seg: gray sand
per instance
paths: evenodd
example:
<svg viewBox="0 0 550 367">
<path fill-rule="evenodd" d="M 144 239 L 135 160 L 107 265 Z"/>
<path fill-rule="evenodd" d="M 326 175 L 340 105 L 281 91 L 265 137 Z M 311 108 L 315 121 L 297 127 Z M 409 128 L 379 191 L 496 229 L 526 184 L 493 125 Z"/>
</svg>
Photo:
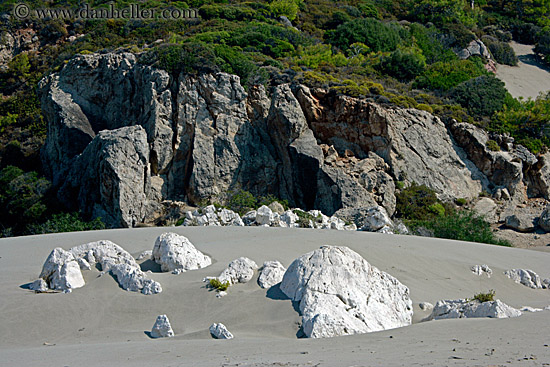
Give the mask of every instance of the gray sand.
<svg viewBox="0 0 550 367">
<path fill-rule="evenodd" d="M 516 98 L 523 97 L 526 99 L 530 97 L 535 98 L 542 92 L 550 91 L 550 74 L 548 66 L 542 65 L 537 61 L 533 52 L 533 46 L 520 44 L 511 41 L 511 45 L 519 59 L 518 66 L 513 67 L 505 65 L 497 65 L 497 77 L 505 82 L 506 87 L 512 96 Z"/>
<path fill-rule="evenodd" d="M 443 320 L 417 323 L 425 316 L 417 307 L 418 302 L 471 297 L 474 293 L 495 289 L 498 298 L 514 307 L 528 306 L 543 307 L 550 305 L 550 290 L 533 290 L 514 283 L 502 274 L 504 270 L 517 267 L 530 268 L 543 277 L 550 277 L 550 253 L 420 237 L 323 230 L 260 228 L 181 227 L 177 228 L 142 228 L 34 236 L 0 240 L 0 366 L 152 366 L 266 366 L 469 365 L 540 365 L 550 362 L 550 311 L 524 315 L 515 319 L 498 319 Z M 256 283 L 256 276 L 250 283 L 231 286 L 226 297 L 218 299 L 203 286 L 202 277 L 218 274 L 234 258 L 246 255 L 260 264 L 267 260 L 279 260 L 286 266 L 299 255 L 328 244 L 348 246 L 362 255 L 372 264 L 393 275 L 410 288 L 415 308 L 415 324 L 409 327 L 368 334 L 328 339 L 308 340 L 296 338 L 300 318 L 288 300 L 275 290 L 264 291 Z M 113 240 L 135 256 L 152 248 L 156 237 L 167 230 L 186 235 L 197 248 L 213 257 L 213 266 L 179 275 L 154 273 L 150 276 L 162 284 L 163 293 L 147 296 L 122 290 L 109 274 L 98 278 L 99 272 L 92 270 L 86 274 L 86 285 L 70 294 L 36 294 L 20 287 L 36 279 L 49 252 L 57 245 L 67 249 L 75 245 L 101 239 Z M 167 314 L 177 337 L 152 341 L 147 335 L 158 314 Z M 235 340 L 221 341 L 211 339 L 207 328 L 214 322 L 223 322 L 235 336 Z M 474 275 L 469 269 L 474 264 L 488 264 L 495 272 L 491 279 Z"/>
</svg>

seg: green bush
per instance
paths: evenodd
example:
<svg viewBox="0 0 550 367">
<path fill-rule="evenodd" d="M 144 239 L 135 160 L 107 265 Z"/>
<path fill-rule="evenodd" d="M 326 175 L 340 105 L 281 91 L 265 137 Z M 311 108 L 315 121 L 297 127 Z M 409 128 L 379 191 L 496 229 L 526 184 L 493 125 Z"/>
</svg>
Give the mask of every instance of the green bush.
<svg viewBox="0 0 550 367">
<path fill-rule="evenodd" d="M 419 185 L 413 182 L 409 187 L 402 190 L 396 194 L 396 216 L 406 219 L 413 220 L 424 220 L 439 215 L 439 207 L 435 207 L 435 203 L 441 205 L 434 191 L 424 185 Z"/>
<path fill-rule="evenodd" d="M 105 225 L 101 219 L 97 218 L 91 221 L 84 221 L 76 211 L 72 213 L 65 213 L 55 214 L 43 223 L 37 224 L 28 224 L 26 232 L 28 234 L 35 234 L 56 233 L 67 232 L 84 231 L 106 229 Z"/>
<path fill-rule="evenodd" d="M 538 54 L 542 55 L 545 59 L 546 62 L 550 62 L 550 27 L 546 27 L 540 32 L 538 36 L 538 40 L 535 46 L 534 51 Z"/>
<path fill-rule="evenodd" d="M 518 65 L 518 59 L 512 47 L 508 43 L 499 41 L 491 37 L 483 37 L 482 40 L 489 49 L 496 62 L 507 65 L 514 66 Z"/>
<path fill-rule="evenodd" d="M 450 95 L 455 101 L 468 110 L 469 113 L 477 117 L 486 116 L 491 116 L 496 112 L 502 110 L 505 102 L 507 91 L 503 82 L 492 75 L 486 75 L 468 80 L 460 84 L 451 90 Z"/>
<path fill-rule="evenodd" d="M 419 76 L 414 83 L 414 88 L 425 88 L 433 90 L 438 90 L 447 91 L 461 83 L 476 77 L 487 74 L 482 62 L 479 58 L 471 58 L 467 60 L 454 60 L 446 62 L 437 62 L 427 67 L 423 75 Z"/>
<path fill-rule="evenodd" d="M 230 209 L 242 215 L 251 210 L 255 208 L 257 204 L 257 200 L 250 192 L 242 190 L 238 190 L 230 195 L 226 205 Z"/>
<path fill-rule="evenodd" d="M 221 281 L 215 278 L 214 279 L 210 279 L 209 284 L 211 287 L 219 291 L 225 291 L 229 288 L 230 284 L 228 281 L 222 283 Z"/>
<path fill-rule="evenodd" d="M 488 140 L 486 144 L 487 148 L 492 151 L 500 151 L 500 147 L 496 141 L 492 140 Z"/>
<path fill-rule="evenodd" d="M 162 45 L 146 53 L 140 58 L 140 62 L 149 65 L 153 64 L 173 74 L 181 72 L 192 73 L 217 71 L 216 57 L 211 47 L 202 43 L 195 42 L 179 45 Z"/>
<path fill-rule="evenodd" d="M 437 216 L 430 220 L 417 221 L 409 225 L 413 228 L 423 227 L 431 231 L 436 238 L 441 238 L 491 244 L 506 246 L 511 246 L 508 241 L 496 238 L 489 223 L 486 222 L 483 218 L 476 215 L 471 211 L 461 210 L 456 212 L 448 214 L 444 216 Z"/>
<path fill-rule="evenodd" d="M 428 64 L 432 64 L 436 62 L 444 62 L 458 59 L 452 50 L 441 42 L 442 34 L 433 26 L 429 28 L 417 23 L 413 23 L 409 28 L 410 33 L 414 40 L 417 47 L 421 49 L 422 53 L 425 57 Z"/>
<path fill-rule="evenodd" d="M 295 19 L 297 15 L 299 9 L 299 5 L 304 1 L 302 0 L 274 0 L 270 5 L 271 10 L 275 16 L 279 17 L 280 16 L 285 16 L 291 21 Z"/>
<path fill-rule="evenodd" d="M 379 68 L 382 72 L 395 78 L 401 81 L 410 81 L 423 73 L 426 66 L 425 57 L 420 52 L 409 49 L 401 50 L 403 49 L 397 49 L 391 53 L 388 57 L 383 58 L 379 66 Z"/>
<path fill-rule="evenodd" d="M 479 293 L 474 295 L 473 300 L 477 300 L 482 303 L 485 302 L 489 302 L 494 301 L 494 299 L 496 292 L 493 290 L 488 291 L 490 292 L 484 293 Z"/>
<path fill-rule="evenodd" d="M 373 18 L 361 19 L 363 18 L 350 21 L 338 26 L 336 30 L 327 32 L 327 38 L 329 43 L 343 50 L 347 50 L 353 43 L 362 43 L 366 45 L 375 52 L 380 51 L 390 52 L 395 50 L 402 40 L 399 27 L 395 25 L 385 23 Z"/>
</svg>

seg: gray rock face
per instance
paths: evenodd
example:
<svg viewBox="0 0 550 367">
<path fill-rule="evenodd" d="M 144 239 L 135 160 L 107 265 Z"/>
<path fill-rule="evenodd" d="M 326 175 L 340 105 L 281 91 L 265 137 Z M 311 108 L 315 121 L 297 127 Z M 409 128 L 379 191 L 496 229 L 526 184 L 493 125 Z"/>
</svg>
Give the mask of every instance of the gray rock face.
<svg viewBox="0 0 550 367">
<path fill-rule="evenodd" d="M 494 223 L 498 222 L 497 208 L 497 204 L 493 200 L 489 198 L 482 198 L 474 205 L 473 209 L 477 215 L 482 216 L 486 221 L 490 223 Z"/>
<path fill-rule="evenodd" d="M 478 39 L 472 40 L 466 48 L 460 50 L 456 50 L 457 56 L 461 59 L 467 59 L 472 56 L 481 56 L 487 59 L 491 59 L 491 55 L 488 49 L 482 41 Z"/>
<path fill-rule="evenodd" d="M 168 318 L 166 315 L 159 315 L 156 320 L 155 325 L 154 323 L 151 333 L 151 338 L 173 337 L 174 333 Z"/>
<path fill-rule="evenodd" d="M 190 270 L 195 270 L 209 266 L 212 262 L 209 256 L 205 255 L 195 248 L 193 244 L 185 237 L 174 233 L 164 233 L 157 238 L 152 252 L 152 260 L 161 265 L 161 270 L 165 272 L 172 272 L 178 274 Z"/>
<path fill-rule="evenodd" d="M 302 318 L 303 331 L 307 337 L 317 338 L 370 332 L 410 325 L 412 318 L 412 303 L 409 297 L 409 289 L 396 279 L 372 266 L 358 254 L 346 247 L 324 246 L 319 249 L 299 257 L 290 266 L 284 275 L 280 288 L 291 299 L 298 302 Z"/>
<path fill-rule="evenodd" d="M 521 316 L 522 312 L 505 304 L 499 300 L 486 302 L 482 303 L 476 300 L 471 301 L 464 299 L 458 300 L 448 300 L 438 301 L 435 306 L 430 317 L 432 319 L 474 318 L 482 317 L 499 318 L 508 318 Z"/>
<path fill-rule="evenodd" d="M 545 231 L 550 233 L 550 205 L 544 209 L 539 218 L 538 223 L 539 227 Z"/>
</svg>

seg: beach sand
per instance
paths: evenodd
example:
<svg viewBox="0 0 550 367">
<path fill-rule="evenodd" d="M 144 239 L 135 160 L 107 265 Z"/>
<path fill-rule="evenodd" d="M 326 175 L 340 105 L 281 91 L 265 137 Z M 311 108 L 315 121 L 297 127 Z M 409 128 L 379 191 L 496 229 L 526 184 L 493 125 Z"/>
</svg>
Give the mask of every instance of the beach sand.
<svg viewBox="0 0 550 367">
<path fill-rule="evenodd" d="M 418 303 L 471 297 L 476 293 L 496 289 L 496 297 L 514 307 L 528 306 L 541 308 L 550 305 L 550 290 L 534 290 L 515 283 L 503 275 L 503 271 L 512 268 L 530 268 L 544 278 L 550 277 L 550 253 L 430 238 L 327 230 L 244 227 L 175 227 L 122 229 L 0 239 L 0 366 L 384 366 L 499 365 L 528 366 L 550 364 L 550 311 L 527 313 L 515 319 L 467 319 L 418 322 L 428 315 L 418 308 Z M 206 276 L 217 276 L 231 260 L 245 255 L 260 264 L 267 260 L 280 260 L 286 268 L 297 257 L 323 245 L 348 246 L 363 256 L 369 263 L 394 276 L 409 287 L 415 313 L 413 326 L 380 332 L 327 339 L 297 339 L 300 317 L 289 300 L 275 287 L 269 290 L 262 289 L 256 284 L 257 274 L 249 283 L 230 286 L 227 296 L 218 299 L 201 280 Z M 69 248 L 79 244 L 105 239 L 115 242 L 137 257 L 142 251 L 151 250 L 158 235 L 169 230 L 187 236 L 196 247 L 213 258 L 213 264 L 206 268 L 177 275 L 157 272 L 157 267 L 148 260 L 142 265 L 155 271 L 149 276 L 162 284 L 163 293 L 148 296 L 122 290 L 109 274 L 101 276 L 96 269 L 85 272 L 86 285 L 68 294 L 37 294 L 23 287 L 37 278 L 48 254 L 55 247 Z M 159 314 L 167 314 L 176 334 L 175 338 L 151 339 L 147 335 Z M 232 340 L 213 340 L 207 329 L 214 322 L 223 322 L 236 337 Z M 469 268 L 477 264 L 488 264 L 494 272 L 491 278 L 474 275 Z"/>
</svg>

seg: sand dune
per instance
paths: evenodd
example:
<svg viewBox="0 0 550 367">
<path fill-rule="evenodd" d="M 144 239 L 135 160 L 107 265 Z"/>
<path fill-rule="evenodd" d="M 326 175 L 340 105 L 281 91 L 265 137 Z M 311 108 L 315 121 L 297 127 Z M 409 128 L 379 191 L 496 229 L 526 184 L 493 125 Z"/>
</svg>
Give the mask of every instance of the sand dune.
<svg viewBox="0 0 550 367">
<path fill-rule="evenodd" d="M 550 362 L 549 333 L 550 311 L 527 313 L 516 319 L 488 319 L 442 320 L 418 323 L 426 315 L 417 308 L 418 302 L 470 297 L 477 292 L 495 289 L 498 298 L 514 307 L 528 306 L 543 307 L 550 305 L 550 290 L 534 290 L 514 283 L 503 275 L 503 271 L 512 268 L 530 268 L 543 277 L 550 277 L 550 254 L 526 250 L 437 239 L 369 233 L 279 228 L 182 227 L 126 229 L 0 239 L 0 366 L 51 366 L 131 366 L 152 365 L 175 366 L 286 366 L 449 365 L 540 365 Z M 280 260 L 286 267 L 299 255 L 328 244 L 347 246 L 359 253 L 370 263 L 394 276 L 409 287 L 415 307 L 414 325 L 403 328 L 355 336 L 310 340 L 296 338 L 300 318 L 289 301 L 277 289 L 263 290 L 256 283 L 257 275 L 250 283 L 231 286 L 227 296 L 219 299 L 203 286 L 202 277 L 219 274 L 230 260 L 245 255 L 260 264 L 267 260 Z M 95 269 L 85 274 L 87 285 L 68 294 L 36 294 L 20 287 L 36 279 L 47 256 L 54 247 L 68 247 L 105 238 L 115 242 L 136 256 L 143 251 L 152 249 L 156 236 L 169 230 L 187 236 L 196 247 L 213 258 L 213 264 L 206 268 L 177 275 L 153 272 L 150 277 L 162 284 L 163 293 L 149 296 L 122 290 L 110 275 L 100 276 Z M 177 337 L 153 341 L 147 336 L 158 314 L 167 314 Z M 236 337 L 229 341 L 212 340 L 207 329 L 214 322 L 223 322 Z M 488 264 L 495 273 L 490 279 L 475 275 L 468 269 L 474 264 Z M 157 270 L 149 261 L 144 266 Z"/>
<path fill-rule="evenodd" d="M 542 92 L 546 92 L 550 91 L 550 74 L 548 66 L 541 64 L 536 58 L 533 52 L 533 46 L 520 44 L 512 41 L 511 45 L 519 59 L 518 66 L 497 65 L 497 77 L 505 82 L 506 87 L 512 96 L 516 98 L 522 97 L 527 98 L 536 98 Z"/>
</svg>

